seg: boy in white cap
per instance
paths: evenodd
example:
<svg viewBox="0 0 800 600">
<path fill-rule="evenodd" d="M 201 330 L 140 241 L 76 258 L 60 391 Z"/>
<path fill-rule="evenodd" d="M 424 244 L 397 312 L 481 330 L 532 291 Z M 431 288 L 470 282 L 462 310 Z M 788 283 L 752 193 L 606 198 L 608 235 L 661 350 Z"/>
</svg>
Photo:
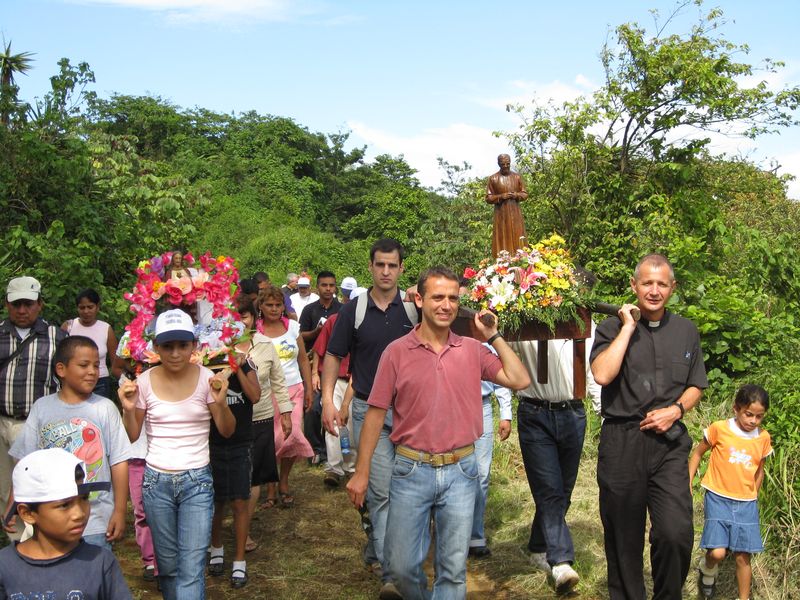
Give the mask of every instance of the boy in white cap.
<svg viewBox="0 0 800 600">
<path fill-rule="evenodd" d="M 13 484 L 16 491 L 16 511 L 25 522 L 33 527 L 33 538 L 0 550 L 0 598 L 76 598 L 99 600 L 130 600 L 132 596 L 115 557 L 109 550 L 84 543 L 81 537 L 88 521 L 90 510 L 88 494 L 99 489 L 109 489 L 109 482 L 83 483 L 85 471 L 82 461 L 67 451 L 56 448 L 35 451 L 23 458 L 13 470 Z"/>
</svg>

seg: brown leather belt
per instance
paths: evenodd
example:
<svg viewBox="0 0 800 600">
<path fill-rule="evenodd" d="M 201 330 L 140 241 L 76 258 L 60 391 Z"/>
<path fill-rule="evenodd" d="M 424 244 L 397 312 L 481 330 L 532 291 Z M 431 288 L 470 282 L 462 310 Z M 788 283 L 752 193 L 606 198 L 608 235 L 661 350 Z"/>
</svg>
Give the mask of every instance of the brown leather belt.
<svg viewBox="0 0 800 600">
<path fill-rule="evenodd" d="M 454 464 L 458 462 L 462 459 L 474 453 L 474 445 L 472 444 L 452 450 L 451 452 L 435 454 L 419 451 L 403 445 L 398 445 L 395 450 L 397 454 L 409 459 L 428 464 L 434 467 L 439 467 Z"/>
</svg>

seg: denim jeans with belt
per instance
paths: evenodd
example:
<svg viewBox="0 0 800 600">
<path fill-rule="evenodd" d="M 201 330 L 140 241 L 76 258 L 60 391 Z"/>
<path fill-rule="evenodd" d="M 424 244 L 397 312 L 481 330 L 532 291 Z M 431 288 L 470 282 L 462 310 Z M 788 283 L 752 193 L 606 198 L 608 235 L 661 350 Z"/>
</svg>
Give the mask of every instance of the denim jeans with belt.
<svg viewBox="0 0 800 600">
<path fill-rule="evenodd" d="M 372 458 L 366 497 L 366 502 L 373 528 L 369 543 L 365 549 L 364 558 L 365 562 L 371 563 L 377 560 L 383 569 L 382 578 L 383 582 L 390 581 L 385 563 L 384 548 L 384 539 L 386 534 L 389 505 L 389 493 L 396 448 L 389 438 L 392 422 L 392 413 L 389 409 Z M 354 440 L 357 447 L 360 439 L 360 434 L 368 406 L 366 400 L 354 397 L 352 401 L 352 413 Z"/>
<path fill-rule="evenodd" d="M 484 528 L 484 518 L 489 486 L 494 443 L 492 395 L 483 396 L 483 435 L 475 441 L 475 454 L 478 462 L 479 480 L 479 486 L 475 498 L 475 504 L 471 537 L 469 547 L 482 547 L 487 545 Z"/>
<path fill-rule="evenodd" d="M 537 406 L 521 400 L 518 406 L 518 433 L 525 471 L 535 504 L 535 514 L 531 527 L 528 549 L 536 554 L 546 552 L 547 562 L 551 565 L 574 561 L 574 548 L 570 532 L 565 520 L 565 516 L 570 505 L 572 492 L 576 481 L 585 436 L 586 416 L 583 406 L 575 408 L 568 406 L 559 410 L 551 410 L 543 406 Z"/>
<path fill-rule="evenodd" d="M 210 466 L 178 472 L 159 472 L 147 466 L 144 473 L 142 491 L 144 505 L 153 540 L 162 592 L 165 600 L 203 600 L 205 596 L 205 569 L 206 553 L 210 540 L 214 495 L 213 484 Z"/>
<path fill-rule="evenodd" d="M 395 459 L 391 480 L 391 497 L 386 535 L 386 559 L 391 578 L 405 600 L 463 600 L 466 596 L 466 562 L 471 529 L 478 475 L 477 459 L 473 453 L 454 464 L 436 467 L 398 455 Z M 427 577 L 422 567 L 431 543 L 430 517 L 434 517 L 435 539 L 435 579 L 432 593 L 427 590 Z"/>
</svg>

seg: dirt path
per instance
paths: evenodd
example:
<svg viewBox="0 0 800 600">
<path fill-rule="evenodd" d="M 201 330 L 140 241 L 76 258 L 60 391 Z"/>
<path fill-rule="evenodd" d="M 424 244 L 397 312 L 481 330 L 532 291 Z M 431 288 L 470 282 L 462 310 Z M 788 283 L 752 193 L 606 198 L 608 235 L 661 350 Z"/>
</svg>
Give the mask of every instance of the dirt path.
<svg viewBox="0 0 800 600">
<path fill-rule="evenodd" d="M 349 503 L 344 489 L 328 490 L 322 483 L 322 469 L 298 465 L 291 479 L 296 501 L 294 508 L 261 510 L 256 513 L 252 529 L 254 539 L 260 543 L 259 548 L 247 555 L 249 583 L 243 590 L 232 590 L 228 582 L 230 549 L 232 542 L 231 530 L 226 527 L 226 574 L 220 578 L 207 578 L 209 600 L 258 597 L 278 600 L 301 599 L 342 600 L 376 599 L 380 585 L 378 578 L 362 565 L 361 548 L 365 538 L 360 529 L 358 514 Z M 138 550 L 129 523 L 128 536 L 115 550 L 135 598 L 148 599 L 160 598 L 155 585 L 142 581 Z M 505 592 L 499 592 L 489 577 L 473 566 L 472 561 L 468 570 L 469 600 L 512 597 Z"/>
<path fill-rule="evenodd" d="M 225 527 L 226 570 L 224 578 L 207 578 L 209 600 L 260 598 L 274 600 L 376 600 L 380 585 L 378 578 L 362 565 L 361 552 L 365 537 L 360 528 L 359 515 L 349 502 L 343 487 L 331 491 L 322 484 L 323 470 L 301 464 L 294 470 L 290 481 L 297 501 L 292 509 L 275 508 L 257 511 L 252 527 L 253 538 L 261 545 L 247 557 L 250 582 L 244 590 L 232 590 L 228 580 L 230 572 L 231 527 Z M 494 480 L 487 512 L 487 529 L 493 554 L 489 559 L 468 562 L 468 600 L 552 599 L 556 597 L 543 574 L 532 569 L 522 547 L 528 535 L 533 508 L 515 438 L 510 439 L 499 453 L 495 451 Z M 570 520 L 576 547 L 576 566 L 582 575 L 580 598 L 598 598 L 598 577 L 604 577 L 605 565 L 602 549 L 602 536 L 597 510 L 597 493 L 594 478 L 594 460 L 584 457 L 574 494 Z M 143 600 L 160 598 L 155 585 L 143 582 L 137 547 L 130 522 L 127 537 L 115 550 L 135 597 Z M 430 579 L 433 573 L 429 562 L 427 568 Z"/>
</svg>

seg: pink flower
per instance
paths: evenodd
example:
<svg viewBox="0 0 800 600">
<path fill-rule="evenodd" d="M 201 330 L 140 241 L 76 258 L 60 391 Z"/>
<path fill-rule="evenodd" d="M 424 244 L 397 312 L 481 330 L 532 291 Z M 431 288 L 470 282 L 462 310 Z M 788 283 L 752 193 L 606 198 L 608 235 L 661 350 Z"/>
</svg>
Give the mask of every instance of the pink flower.
<svg viewBox="0 0 800 600">
<path fill-rule="evenodd" d="M 173 283 L 173 280 L 168 281 L 164 287 L 167 297 L 168 301 L 175 306 L 181 305 L 183 301 L 183 294 L 181 290 L 178 286 Z"/>
<path fill-rule="evenodd" d="M 463 277 L 470 279 L 474 278 L 477 274 L 477 271 L 476 271 L 470 267 L 466 267 L 463 274 Z"/>
<path fill-rule="evenodd" d="M 184 295 L 188 293 L 192 290 L 192 282 L 191 278 L 187 277 L 181 277 L 176 279 L 174 278 L 170 280 Z"/>
</svg>

